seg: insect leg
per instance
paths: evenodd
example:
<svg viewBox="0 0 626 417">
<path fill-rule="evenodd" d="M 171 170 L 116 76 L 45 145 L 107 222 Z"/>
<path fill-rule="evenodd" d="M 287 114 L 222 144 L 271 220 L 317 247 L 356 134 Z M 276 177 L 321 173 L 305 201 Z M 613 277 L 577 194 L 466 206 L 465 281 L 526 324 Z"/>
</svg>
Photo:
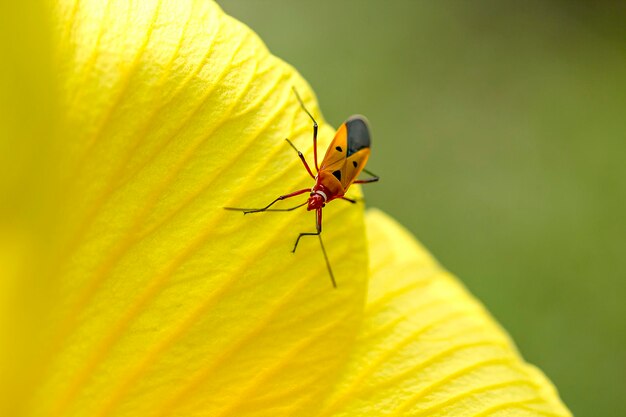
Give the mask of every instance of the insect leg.
<svg viewBox="0 0 626 417">
<path fill-rule="evenodd" d="M 334 288 L 337 288 L 337 285 L 328 258 L 326 251 L 321 238 L 321 234 L 318 236 L 321 247 L 325 260 L 332 284 Z"/>
<path fill-rule="evenodd" d="M 349 202 L 353 204 L 357 203 L 357 200 L 345 197 L 340 197 L 341 199 Z"/>
<path fill-rule="evenodd" d="M 241 208 L 225 207 L 226 210 L 242 211 L 246 214 L 259 212 L 270 211 L 290 211 L 306 204 L 306 202 L 300 205 L 287 209 L 269 209 L 272 205 L 279 201 L 299 195 L 304 194 L 302 193 L 310 192 L 310 188 L 306 188 L 284 195 L 280 196 L 263 208 L 256 208 L 258 209 L 250 208 Z"/>
<path fill-rule="evenodd" d="M 314 153 L 314 160 L 316 171 L 319 172 L 319 169 L 317 157 L 317 141 L 318 125 L 316 121 L 311 114 L 306 108 L 302 100 L 295 87 L 292 87 L 293 90 L 302 108 L 307 114 L 313 122 L 313 131 Z"/>
<path fill-rule="evenodd" d="M 301 237 L 306 236 L 313 236 L 320 235 L 322 230 L 322 209 L 320 208 L 316 210 L 316 232 L 306 232 L 300 233 L 295 243 L 292 253 L 295 253 L 296 250 Z"/>
<path fill-rule="evenodd" d="M 323 242 L 321 238 L 322 224 L 322 208 L 318 208 L 316 211 L 316 229 L 317 231 L 313 233 L 311 232 L 300 233 L 293 248 L 292 253 L 295 253 L 297 247 L 301 237 L 304 236 L 318 236 L 320 244 L 332 283 L 334 288 L 337 288 L 336 282 L 330 264 Z"/>
<path fill-rule="evenodd" d="M 285 139 L 289 144 L 297 153 L 307 171 L 312 178 L 315 179 L 315 177 L 310 168 L 303 155 L 293 144 L 289 139 Z"/>
<path fill-rule="evenodd" d="M 354 183 L 357 184 L 362 184 L 371 183 L 379 181 L 379 177 L 374 177 L 376 178 L 370 178 L 362 180 L 355 180 Z"/>
<path fill-rule="evenodd" d="M 355 180 L 354 183 L 358 184 L 362 184 L 376 182 L 381 178 L 371 172 L 364 169 L 362 170 L 365 172 L 372 177 L 370 178 L 369 178 L 361 180 Z"/>
</svg>

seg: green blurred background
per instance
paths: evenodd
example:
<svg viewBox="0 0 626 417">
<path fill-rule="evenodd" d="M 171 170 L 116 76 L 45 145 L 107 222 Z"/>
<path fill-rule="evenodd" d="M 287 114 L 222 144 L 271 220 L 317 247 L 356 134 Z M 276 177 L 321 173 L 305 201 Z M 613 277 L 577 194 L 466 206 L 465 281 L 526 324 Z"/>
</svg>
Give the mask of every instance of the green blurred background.
<svg viewBox="0 0 626 417">
<path fill-rule="evenodd" d="M 366 187 L 367 205 L 381 208 L 409 228 L 449 270 L 458 275 L 512 335 L 526 359 L 540 367 L 555 382 L 565 402 L 577 416 L 626 416 L 626 219 L 626 3 L 462 1 L 365 1 L 221 0 L 224 10 L 255 29 L 273 53 L 294 65 L 314 87 L 327 121 L 337 126 L 352 113 L 367 114 L 373 127 L 374 143 L 369 168 L 383 178 L 380 183 Z"/>
</svg>

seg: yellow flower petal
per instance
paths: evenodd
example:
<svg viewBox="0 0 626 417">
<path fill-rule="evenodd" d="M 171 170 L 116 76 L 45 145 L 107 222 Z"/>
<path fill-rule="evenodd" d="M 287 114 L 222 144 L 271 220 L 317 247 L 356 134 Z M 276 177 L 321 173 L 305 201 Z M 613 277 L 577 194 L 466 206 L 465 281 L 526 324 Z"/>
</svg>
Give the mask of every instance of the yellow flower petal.
<svg viewBox="0 0 626 417">
<path fill-rule="evenodd" d="M 419 416 L 571 416 L 561 403 L 552 385 L 540 371 L 524 362 L 507 336 L 484 310 L 450 274 L 443 270 L 425 250 L 401 227 L 381 212 L 371 209 L 367 216 L 368 238 L 370 246 L 372 275 L 363 324 L 345 372 L 320 416 L 364 416 L 369 415 Z"/>
<path fill-rule="evenodd" d="M 1 415 L 61 416 L 180 416 L 315 415 L 324 403 L 323 415 L 569 415 L 542 374 L 522 362 L 507 338 L 474 301 L 393 223 L 377 212 L 370 213 L 370 235 L 374 274 L 363 325 L 367 264 L 362 207 L 335 202 L 325 209 L 324 236 L 340 289 L 333 290 L 316 240 L 304 241 L 296 255 L 288 253 L 298 232 L 313 229 L 314 218 L 303 211 L 244 216 L 221 209 L 225 206 L 262 206 L 280 194 L 312 185 L 295 154 L 281 139 L 289 136 L 307 155 L 311 155 L 311 126 L 290 89 L 296 85 L 320 123 L 322 119 L 307 86 L 292 68 L 270 55 L 252 31 L 222 13 L 214 3 L 204 1 L 152 2 L 58 0 L 55 11 L 58 38 L 47 37 L 45 30 L 29 30 L 41 44 L 30 42 L 25 50 L 45 58 L 46 38 L 56 44 L 57 70 L 25 58 L 28 77 L 42 76 L 42 99 L 27 90 L 22 98 L 13 89 L 5 106 L 20 102 L 4 150 L 27 138 L 23 160 L 11 161 L 21 173 L 1 183 L 24 208 L 43 202 L 19 227 L 0 229 L 0 267 L 12 274 L 1 282 L 3 301 L 18 293 L 17 301 L 2 303 L 0 326 L 3 343 L 1 370 L 11 377 L 0 406 Z M 63 176 L 58 192 L 54 174 L 48 185 L 36 188 L 48 165 L 39 160 L 37 135 L 43 135 L 50 160 L 59 161 Z M 322 125 L 320 149 L 330 141 L 333 129 Z M 59 78 L 59 107 L 51 96 L 53 76 Z M 38 102 L 31 119 L 24 108 Z M 54 134 L 57 115 L 63 130 Z M 46 204 L 50 194 L 57 197 L 56 204 Z M 43 220 L 60 217 L 52 226 Z"/>
<path fill-rule="evenodd" d="M 63 166 L 65 181 L 61 197 L 64 211 L 63 242 L 54 272 L 55 291 L 47 297 L 54 302 L 44 316 L 48 341 L 29 403 L 31 415 L 66 416 L 257 415 L 260 409 L 273 416 L 303 415 L 327 393 L 356 333 L 365 297 L 367 263 L 362 206 L 339 201 L 325 209 L 324 239 L 339 287 L 333 290 L 317 239 L 304 239 L 296 254 L 289 253 L 299 232 L 314 230 L 314 215 L 305 211 L 248 215 L 223 210 L 223 206 L 261 207 L 281 194 L 313 185 L 293 150 L 283 140 L 288 136 L 308 157 L 312 156 L 312 123 L 299 106 L 291 89 L 295 85 L 320 124 L 320 149 L 325 149 L 334 131 L 324 124 L 309 87 L 290 66 L 270 55 L 256 35 L 208 1 L 59 1 L 56 9 L 59 40 L 57 55 L 65 120 Z M 281 205 L 286 208 L 303 200 L 306 196 Z"/>
<path fill-rule="evenodd" d="M 48 277 L 42 273 L 46 257 L 38 252 L 50 236 L 49 219 L 50 210 L 49 199 L 56 155 L 54 149 L 56 106 L 52 66 L 52 41 L 49 11 L 41 2 L 0 2 L 0 111 L 0 416 L 21 416 L 26 389 L 30 386 L 32 375 L 24 364 L 32 362 L 40 342 L 32 333 L 40 321 L 49 297 L 33 293 L 32 288 L 40 288 L 49 285 Z"/>
</svg>

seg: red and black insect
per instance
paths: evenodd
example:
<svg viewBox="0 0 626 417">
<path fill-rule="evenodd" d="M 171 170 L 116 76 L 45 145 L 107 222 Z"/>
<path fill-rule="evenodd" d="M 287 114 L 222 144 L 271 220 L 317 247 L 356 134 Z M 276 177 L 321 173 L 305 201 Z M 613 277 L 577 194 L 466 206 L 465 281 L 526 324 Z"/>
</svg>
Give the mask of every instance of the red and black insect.
<svg viewBox="0 0 626 417">
<path fill-rule="evenodd" d="M 311 188 L 302 189 L 280 196 L 263 208 L 238 208 L 226 207 L 227 210 L 242 211 L 246 214 L 270 211 L 291 211 L 306 205 L 308 211 L 316 210 L 316 232 L 306 232 L 300 233 L 295 243 L 292 253 L 296 251 L 300 239 L 304 236 L 318 236 L 333 286 L 336 288 L 336 282 L 321 238 L 322 226 L 322 210 L 329 201 L 340 199 L 353 203 L 357 201 L 344 196 L 352 183 L 361 184 L 379 181 L 379 177 L 366 170 L 365 166 L 369 157 L 371 138 L 367 121 L 364 116 L 358 115 L 351 116 L 340 126 L 328 148 L 320 166 L 318 166 L 317 153 L 317 142 L 318 124 L 308 110 L 294 87 L 293 90 L 302 108 L 313 122 L 314 161 L 317 175 L 314 175 L 305 158 L 289 139 L 285 139 L 297 153 L 309 175 L 315 180 L 315 185 Z M 307 201 L 294 207 L 283 209 L 275 209 L 269 208 L 279 201 L 303 194 L 310 192 Z M 363 170 L 372 177 L 365 179 L 356 179 Z"/>
</svg>

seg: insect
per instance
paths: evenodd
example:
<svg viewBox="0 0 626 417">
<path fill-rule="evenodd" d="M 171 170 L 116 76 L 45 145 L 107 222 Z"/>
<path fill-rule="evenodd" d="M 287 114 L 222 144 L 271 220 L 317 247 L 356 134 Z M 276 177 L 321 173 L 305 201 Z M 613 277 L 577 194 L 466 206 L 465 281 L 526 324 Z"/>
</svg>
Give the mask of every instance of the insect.
<svg viewBox="0 0 626 417">
<path fill-rule="evenodd" d="M 333 287 L 337 287 L 334 275 L 321 237 L 322 227 L 322 210 L 329 201 L 340 199 L 355 204 L 356 200 L 344 197 L 351 184 L 364 184 L 378 181 L 379 177 L 366 170 L 365 166 L 370 154 L 370 133 L 366 119 L 360 115 L 354 115 L 349 118 L 340 126 L 328 148 L 322 162 L 318 166 L 317 149 L 317 142 L 318 124 L 304 104 L 296 89 L 292 88 L 301 106 L 313 123 L 314 166 L 317 174 L 314 175 L 303 154 L 287 139 L 288 144 L 296 151 L 307 172 L 315 181 L 314 187 L 298 190 L 278 197 L 263 208 L 244 208 L 224 207 L 228 210 L 242 211 L 246 214 L 273 211 L 291 211 L 306 205 L 308 211 L 316 211 L 316 232 L 303 232 L 298 235 L 292 253 L 295 253 L 301 238 L 305 236 L 317 236 L 325 259 Z M 290 208 L 280 209 L 271 208 L 276 202 L 309 193 L 308 199 L 303 203 Z M 356 179 L 362 171 L 371 176 L 365 179 Z"/>
</svg>

